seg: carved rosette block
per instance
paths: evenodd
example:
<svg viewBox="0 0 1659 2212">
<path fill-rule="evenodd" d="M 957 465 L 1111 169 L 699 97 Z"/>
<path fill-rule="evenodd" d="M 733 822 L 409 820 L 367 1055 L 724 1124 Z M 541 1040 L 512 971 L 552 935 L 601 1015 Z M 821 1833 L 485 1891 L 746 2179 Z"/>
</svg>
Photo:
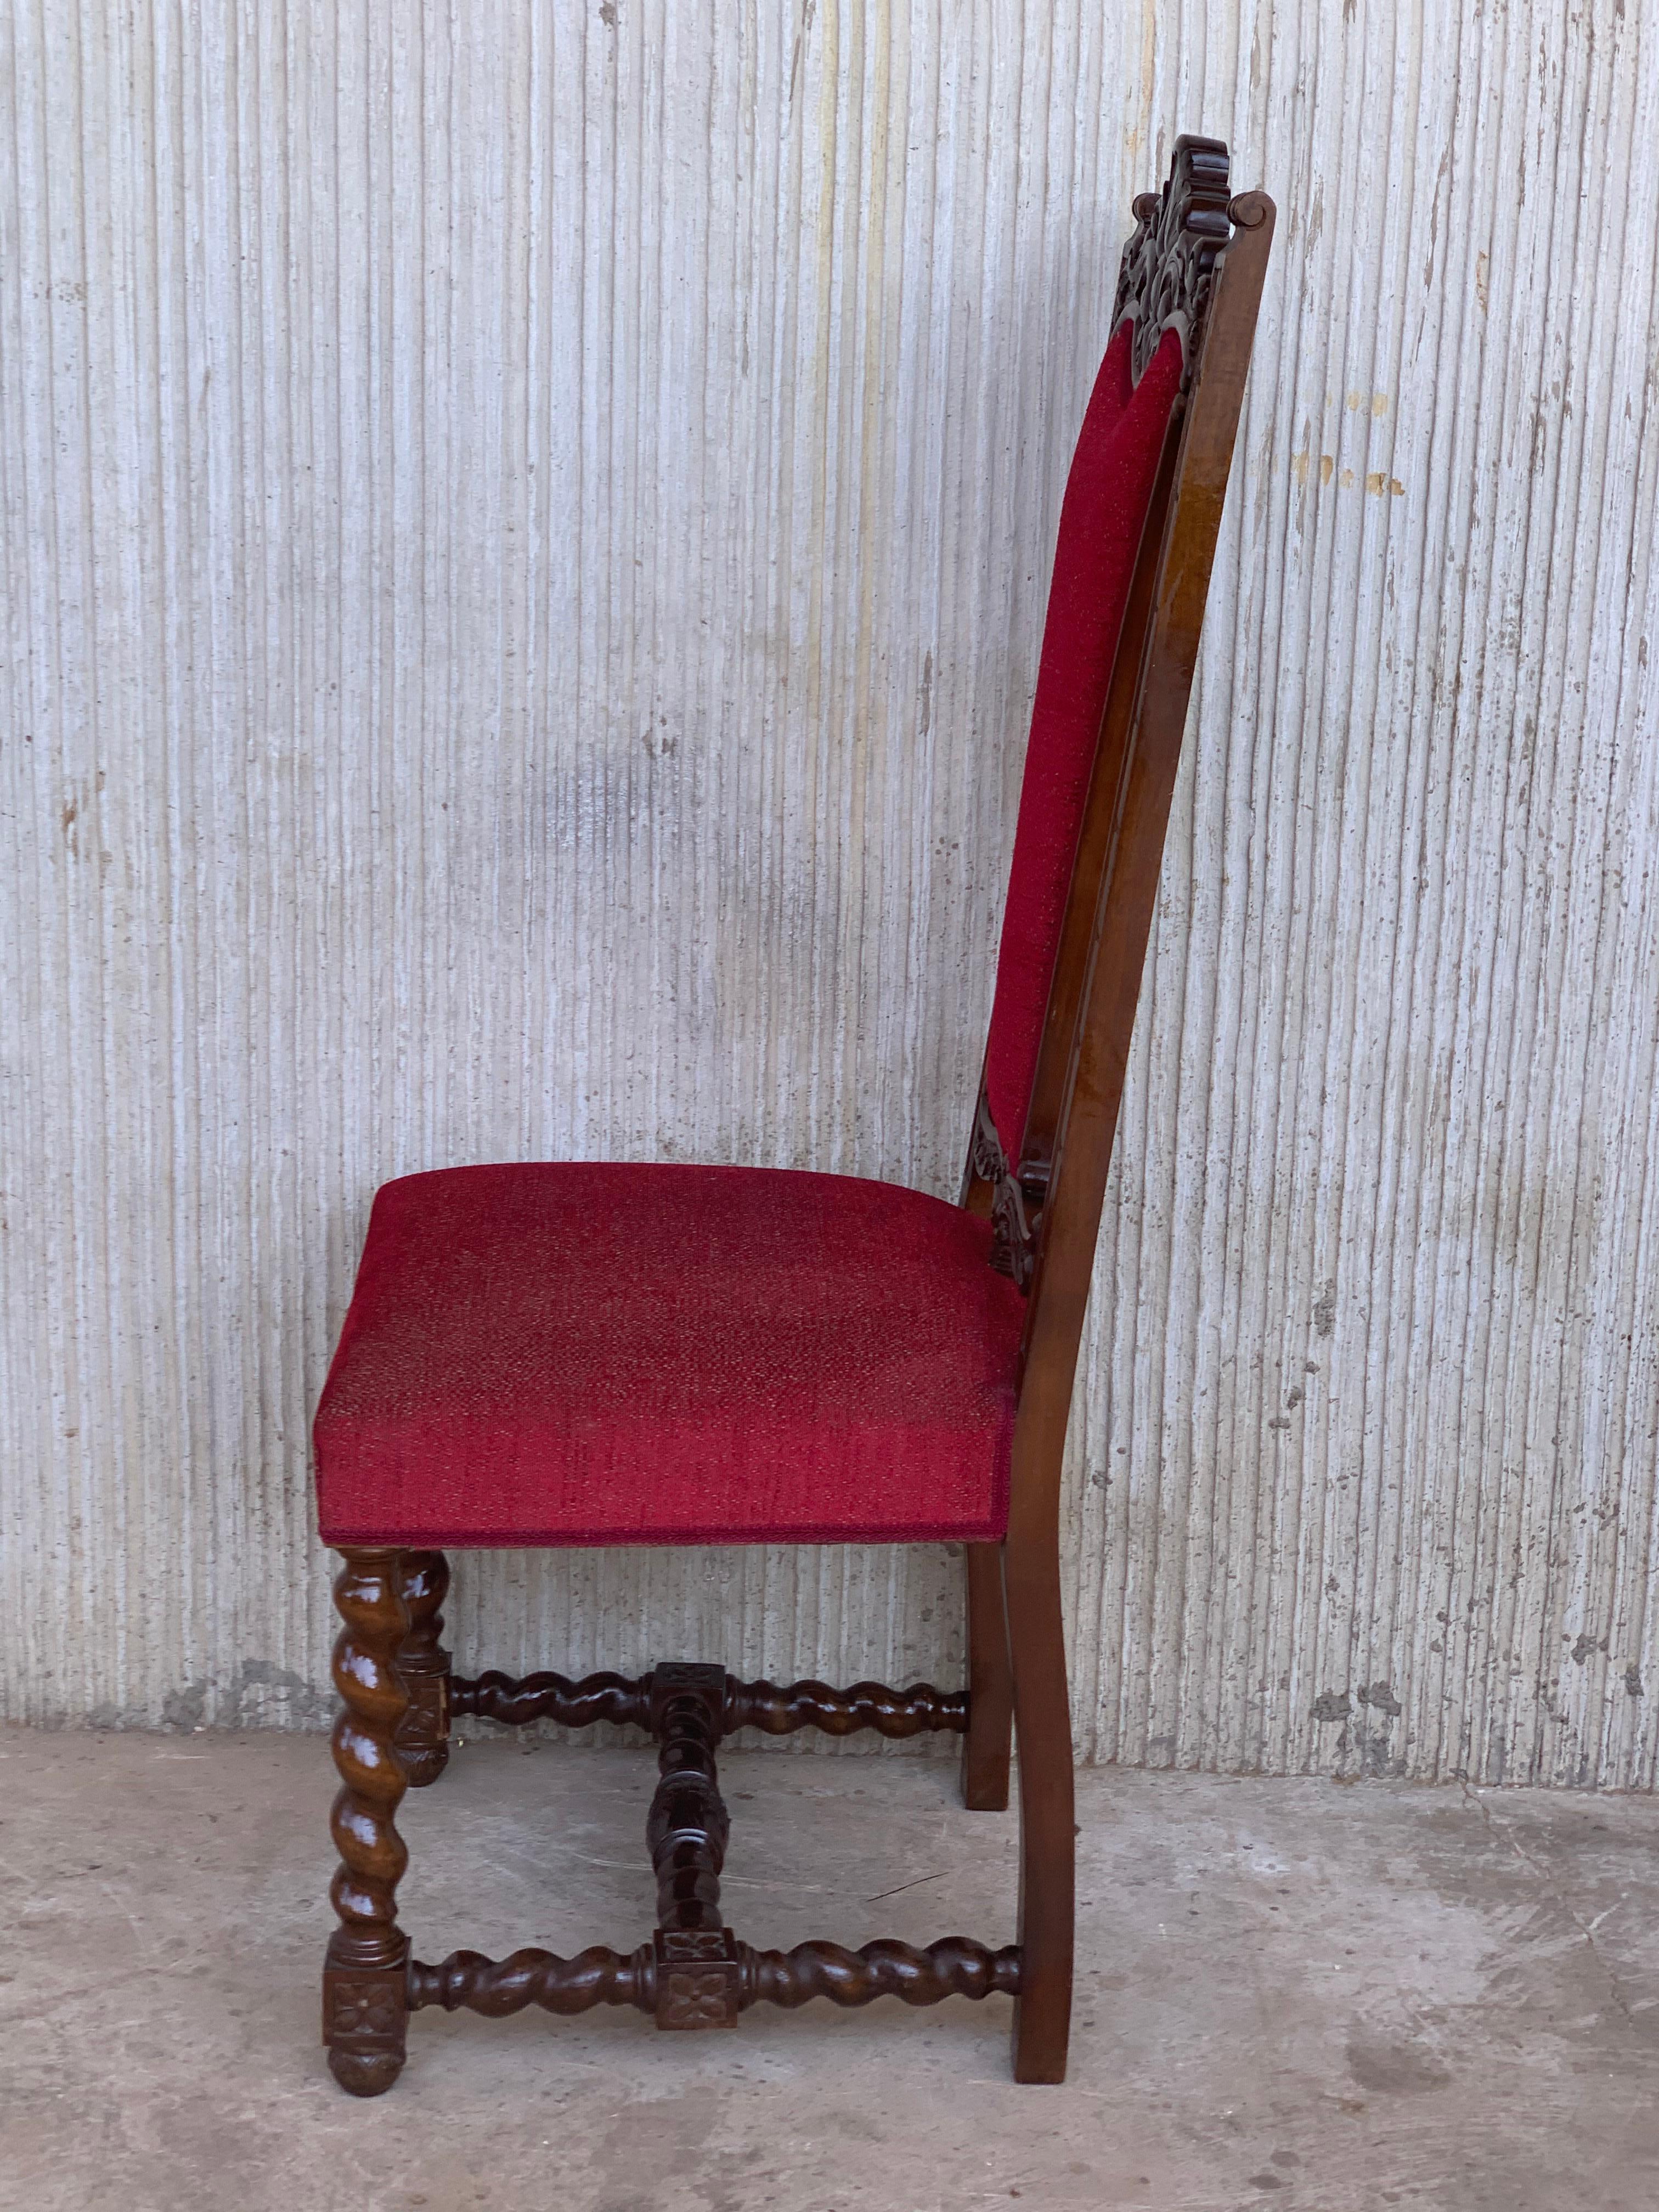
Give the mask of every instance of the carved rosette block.
<svg viewBox="0 0 1659 2212">
<path fill-rule="evenodd" d="M 324 1971 L 324 2043 L 330 2047 L 330 2067 L 343 2087 L 357 2095 L 381 2094 L 393 2084 L 404 2064 L 408 1983 L 407 1966 L 379 1971 L 336 1967 L 330 1962 Z"/>
<path fill-rule="evenodd" d="M 659 2029 L 675 2030 L 735 2027 L 743 2001 L 744 1946 L 739 1946 L 728 1929 L 659 1929 L 653 1937 L 656 1996 L 655 2021 Z"/>
<path fill-rule="evenodd" d="M 411 1787 L 428 1787 L 443 1771 L 448 1759 L 450 1656 L 441 1644 L 442 1605 L 449 1583 L 448 1563 L 441 1551 L 406 1552 L 402 1561 L 402 1589 L 410 1626 L 398 1654 L 397 1664 L 409 1697 L 409 1705 L 395 1741 Z"/>
<path fill-rule="evenodd" d="M 407 1784 L 395 1740 L 410 1704 L 396 1662 L 409 1626 L 397 1549 L 343 1548 L 344 1565 L 333 1594 L 344 1626 L 335 1648 L 332 1675 L 343 1703 L 331 1745 L 342 1785 L 332 1808 L 331 1830 L 341 1858 L 330 1894 L 340 1923 L 330 1940 L 325 1969 L 323 2033 L 335 2078 L 353 2094 L 374 2096 L 389 2088 L 403 2066 L 409 1940 L 397 1924 L 395 1892 L 408 1857 L 393 1819 Z"/>
<path fill-rule="evenodd" d="M 1209 306 L 1217 260 L 1231 239 L 1228 149 L 1222 141 L 1182 135 L 1175 143 L 1170 177 L 1159 192 L 1138 195 L 1133 204 L 1137 226 L 1124 248 L 1112 321 L 1114 333 L 1126 318 L 1134 319 L 1131 374 L 1138 384 L 1167 331 L 1175 327 L 1182 335 L 1186 362 L 1183 387 L 1196 359 L 1198 335 Z"/>
</svg>

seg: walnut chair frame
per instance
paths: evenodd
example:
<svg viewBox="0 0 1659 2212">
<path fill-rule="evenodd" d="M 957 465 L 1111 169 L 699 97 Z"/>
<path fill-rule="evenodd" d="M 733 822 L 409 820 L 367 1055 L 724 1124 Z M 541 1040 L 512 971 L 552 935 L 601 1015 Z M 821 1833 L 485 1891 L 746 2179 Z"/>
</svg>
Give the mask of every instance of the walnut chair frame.
<svg viewBox="0 0 1659 2212">
<path fill-rule="evenodd" d="M 993 1224 L 993 1261 L 1025 1294 L 1005 1541 L 966 1546 L 969 1682 L 965 1692 L 739 1681 L 709 1664 L 661 1663 L 643 1677 L 454 1676 L 440 1635 L 449 1569 L 442 1552 L 343 1543 L 334 1678 L 343 1704 L 332 1744 L 341 1784 L 331 1823 L 341 1863 L 331 1893 L 338 1920 L 325 1967 L 323 2032 L 333 2074 L 354 2094 L 384 2092 L 403 2068 L 407 2014 L 430 2004 L 498 2015 L 532 2005 L 564 2015 L 603 2004 L 631 2005 L 668 2029 L 728 2027 L 752 2004 L 797 2006 L 818 1995 L 850 2007 L 890 1994 L 918 2006 L 953 1995 L 1012 1996 L 1014 2078 L 1057 2083 L 1066 2074 L 1073 1952 L 1073 1778 L 1058 1549 L 1062 1454 L 1112 1146 L 1206 596 L 1275 215 L 1265 194 L 1229 198 L 1227 149 L 1215 140 L 1177 140 L 1169 183 L 1136 199 L 1112 325 L 1133 320 L 1136 378 L 1173 330 L 1183 357 L 1110 674 L 1017 1162 L 1008 1162 L 981 1083 L 960 1203 Z M 720 1878 L 729 1825 L 715 1771 L 720 1739 L 741 1729 L 960 1734 L 963 1796 L 970 1809 L 1008 1804 L 1012 1732 L 1018 1729 L 1021 1842 L 1018 1942 L 999 1950 L 957 1936 L 920 1948 L 896 1942 L 758 1950 L 735 1938 L 720 1914 Z M 660 1775 L 646 1836 L 659 1891 L 655 1931 L 631 1954 L 595 1947 L 568 1959 L 525 1948 L 498 1962 L 464 1950 L 434 1966 L 413 1960 L 394 1896 L 408 1856 L 395 1820 L 405 1788 L 430 1785 L 444 1771 L 450 1722 L 463 1715 L 506 1723 L 635 1723 L 657 1739 Z"/>
</svg>

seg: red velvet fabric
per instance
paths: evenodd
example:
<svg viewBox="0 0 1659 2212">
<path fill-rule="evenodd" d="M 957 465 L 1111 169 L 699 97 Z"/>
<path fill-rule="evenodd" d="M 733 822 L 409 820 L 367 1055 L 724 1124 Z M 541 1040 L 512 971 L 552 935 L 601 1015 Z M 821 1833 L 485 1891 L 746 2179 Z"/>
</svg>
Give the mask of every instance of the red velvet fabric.
<svg viewBox="0 0 1659 2212">
<path fill-rule="evenodd" d="M 438 1546 L 997 1539 L 1006 1531 L 1014 1375 L 1024 1302 L 988 1264 L 988 1226 L 939 1200 L 899 1187 L 818 1174 L 681 1165 L 517 1164 L 454 1169 L 396 1180 L 377 1194 L 358 1279 L 314 1425 L 321 1533 L 326 1541 Z"/>
<path fill-rule="evenodd" d="M 987 1093 L 1005 1153 L 1011 1164 L 1018 1161 L 1089 779 L 1138 548 L 1182 365 L 1180 336 L 1170 331 L 1137 386 L 1130 385 L 1131 325 L 1123 325 L 1109 345 L 1086 411 L 1063 501 L 1002 933 L 986 1063 Z"/>
</svg>

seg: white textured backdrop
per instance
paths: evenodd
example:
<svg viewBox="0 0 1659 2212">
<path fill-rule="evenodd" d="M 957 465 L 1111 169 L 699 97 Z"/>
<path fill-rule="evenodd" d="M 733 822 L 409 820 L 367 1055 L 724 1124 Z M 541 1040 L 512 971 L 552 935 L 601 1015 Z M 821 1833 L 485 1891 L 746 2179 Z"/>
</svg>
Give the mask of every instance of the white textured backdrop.
<svg viewBox="0 0 1659 2212">
<path fill-rule="evenodd" d="M 1282 214 L 1136 1044 L 1073 1432 L 1068 1578 L 1084 1754 L 1174 1764 L 1654 1785 L 1658 1692 L 1659 703 L 1657 700 L 1659 17 L 1637 6 L 1302 0 L 1103 10 L 1088 0 L 755 0 L 713 11 L 653 0 L 4 0 L 0 8 L 0 651 L 4 1711 L 41 1721 L 314 1723 L 326 1674 L 328 1563 L 313 1538 L 305 1434 L 375 1185 L 412 1169 L 509 1157 L 693 1158 L 838 1168 L 953 1191 L 978 1062 L 1052 536 L 1069 446 L 1103 339 L 1130 192 L 1158 181 L 1178 127 L 1220 133 Z M 957 1677 L 962 1642 L 956 1565 L 942 1551 L 469 1558 L 452 1614 L 463 1660 L 582 1665 L 700 1655 L 757 1671 Z"/>
</svg>

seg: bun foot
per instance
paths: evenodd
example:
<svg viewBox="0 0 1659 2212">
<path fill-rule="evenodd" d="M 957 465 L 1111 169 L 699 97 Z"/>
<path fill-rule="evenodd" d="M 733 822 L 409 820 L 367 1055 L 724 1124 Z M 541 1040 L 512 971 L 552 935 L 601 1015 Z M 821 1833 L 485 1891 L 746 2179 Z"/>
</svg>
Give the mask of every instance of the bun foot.
<svg viewBox="0 0 1659 2212">
<path fill-rule="evenodd" d="M 395 1968 L 362 1970 L 329 1964 L 324 1976 L 324 2039 L 329 2049 L 329 2063 L 336 2080 L 351 2094 L 366 2097 L 380 2094 L 391 2087 L 404 2065 L 408 1972 L 406 1960 Z"/>
<path fill-rule="evenodd" d="M 356 2050 L 335 2045 L 330 2047 L 328 2062 L 331 2072 L 341 2087 L 354 2096 L 365 2098 L 380 2095 L 391 2088 L 402 2070 L 405 2061 L 404 2051 L 386 2049 Z"/>
<path fill-rule="evenodd" d="M 413 1788 L 425 1788 L 436 1782 L 444 1771 L 447 1762 L 447 1748 L 431 1752 L 424 1752 L 411 1759 L 406 1754 L 403 1754 L 408 1772 L 409 1787 Z"/>
</svg>

